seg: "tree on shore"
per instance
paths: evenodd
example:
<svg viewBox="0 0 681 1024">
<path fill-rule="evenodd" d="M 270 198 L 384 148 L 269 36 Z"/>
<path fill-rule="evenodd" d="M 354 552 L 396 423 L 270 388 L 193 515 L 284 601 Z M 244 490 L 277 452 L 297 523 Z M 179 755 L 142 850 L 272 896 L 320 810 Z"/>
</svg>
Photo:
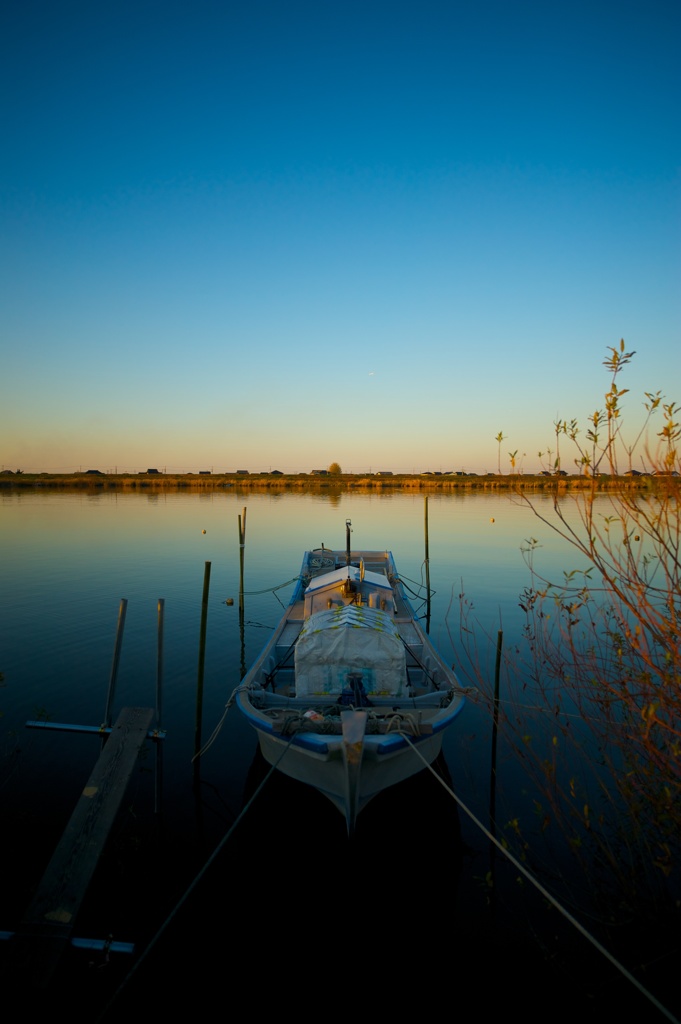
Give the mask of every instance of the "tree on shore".
<svg viewBox="0 0 681 1024">
<path fill-rule="evenodd" d="M 342 471 L 341 467 L 338 462 L 332 462 L 328 468 L 328 472 L 332 475 L 342 475 Z"/>
<path fill-rule="evenodd" d="M 586 892 L 616 917 L 681 906 L 681 475 L 679 407 L 656 393 L 645 393 L 645 420 L 632 445 L 623 440 L 624 414 L 620 376 L 633 357 L 622 342 L 609 350 L 604 365 L 611 375 L 604 408 L 594 411 L 582 440 L 576 421 L 560 421 L 562 445 L 573 444 L 576 464 L 588 468 L 589 486 L 568 493 L 556 483 L 550 510 L 519 485 L 515 496 L 563 541 L 576 560 L 557 582 L 542 575 L 540 544 L 530 537 L 523 549 L 531 580 L 519 603 L 526 616 L 523 639 L 504 660 L 507 703 L 502 727 L 504 736 L 536 787 L 535 816 L 544 838 L 573 853 L 585 871 Z M 516 820 L 509 827 L 509 841 L 525 841 L 534 824 Z M 623 469 L 638 452 L 646 471 L 642 479 Z M 646 437 L 654 414 L 661 411 L 664 420 L 650 442 Z M 605 471 L 615 479 L 607 489 L 599 487 L 599 474 Z"/>
<path fill-rule="evenodd" d="M 498 474 L 501 475 L 501 445 L 505 437 L 501 430 L 496 436 L 495 440 L 497 441 L 498 445 Z"/>
</svg>

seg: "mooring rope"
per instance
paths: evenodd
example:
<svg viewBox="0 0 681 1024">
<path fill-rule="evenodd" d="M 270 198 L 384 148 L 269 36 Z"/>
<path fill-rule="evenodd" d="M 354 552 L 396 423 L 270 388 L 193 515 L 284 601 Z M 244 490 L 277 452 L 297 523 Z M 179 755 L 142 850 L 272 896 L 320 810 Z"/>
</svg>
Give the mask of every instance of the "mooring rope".
<svg viewBox="0 0 681 1024">
<path fill-rule="evenodd" d="M 222 715 L 215 727 L 211 735 L 203 746 L 192 758 L 192 763 L 208 751 L 218 737 L 228 712 L 235 702 L 236 694 L 245 687 L 238 685 L 233 691 L 226 704 Z"/>
<path fill-rule="evenodd" d="M 396 581 L 400 584 L 415 598 L 425 603 L 427 598 L 423 596 L 422 591 L 427 588 L 424 581 L 419 582 L 410 579 L 400 574 L 399 577 L 396 577 Z M 407 580 L 415 586 L 419 588 L 417 592 L 408 586 L 405 580 Z M 437 592 L 431 588 L 430 591 L 430 597 L 434 596 Z"/>
<path fill-rule="evenodd" d="M 622 965 L 576 918 L 559 903 L 551 893 L 534 878 L 531 874 L 491 833 L 463 802 L 424 757 L 413 742 L 408 733 L 399 731 L 400 735 L 404 738 L 425 766 L 457 804 L 486 837 L 513 865 L 585 939 L 589 942 L 653 1005 L 673 1024 L 680 1024 L 679 1020 Z"/>
<path fill-rule="evenodd" d="M 266 784 L 293 742 L 295 734 L 284 748 L 276 763 L 272 765 L 252 796 L 247 802 L 230 828 L 220 841 L 210 856 L 161 925 L 131 969 L 115 991 L 101 1013 L 96 1019 L 95 1024 L 103 1021 L 116 1000 L 153 949 L 220 853 L 244 817 L 264 788 Z"/>
<path fill-rule="evenodd" d="M 408 733 L 398 727 L 394 730 L 406 741 L 423 764 L 448 794 L 481 832 L 550 904 L 628 981 L 672 1024 L 681 1024 L 678 1019 L 567 910 L 555 898 L 492 834 L 463 802 L 441 776 L 423 756 Z M 155 946 L 225 846 L 262 791 L 288 750 L 296 735 L 294 733 L 275 763 L 271 765 L 266 775 L 204 865 L 161 925 L 136 962 L 118 987 L 96 1020 L 95 1024 L 104 1020 L 109 1010 Z M 232 703 L 240 687 L 236 687 L 225 709 L 225 714 Z M 212 737 L 204 749 L 211 745 Z"/>
<path fill-rule="evenodd" d="M 301 576 L 299 575 L 275 586 L 253 591 L 242 591 L 243 596 L 252 596 L 275 592 L 300 581 Z"/>
</svg>

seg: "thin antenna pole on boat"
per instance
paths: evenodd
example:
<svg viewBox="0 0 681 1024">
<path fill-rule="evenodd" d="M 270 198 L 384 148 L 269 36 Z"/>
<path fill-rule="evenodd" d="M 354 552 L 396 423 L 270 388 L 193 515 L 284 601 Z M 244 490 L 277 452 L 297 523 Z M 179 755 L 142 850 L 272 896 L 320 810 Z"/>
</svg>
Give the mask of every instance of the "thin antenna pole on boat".
<svg viewBox="0 0 681 1024">
<path fill-rule="evenodd" d="M 351 542 L 350 538 L 351 532 L 351 520 L 347 519 L 346 522 L 346 565 L 350 567 L 351 561 Z"/>
</svg>

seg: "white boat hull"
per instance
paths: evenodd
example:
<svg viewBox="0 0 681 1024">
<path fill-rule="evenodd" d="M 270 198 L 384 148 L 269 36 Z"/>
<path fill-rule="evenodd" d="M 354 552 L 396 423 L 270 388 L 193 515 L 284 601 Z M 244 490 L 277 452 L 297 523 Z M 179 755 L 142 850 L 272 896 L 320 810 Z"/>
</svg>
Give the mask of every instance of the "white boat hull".
<svg viewBox="0 0 681 1024">
<path fill-rule="evenodd" d="M 334 744 L 328 753 L 318 753 L 298 748 L 287 740 L 259 732 L 259 742 L 261 753 L 267 762 L 292 779 L 312 786 L 329 799 L 342 814 L 346 815 L 346 774 L 341 743 Z M 384 790 L 407 779 L 434 762 L 442 748 L 443 734 L 439 733 L 421 741 L 417 746 L 418 754 L 412 749 L 396 751 L 379 757 L 369 744 L 364 745 L 361 767 L 356 813 L 364 809 L 371 799 Z"/>
</svg>

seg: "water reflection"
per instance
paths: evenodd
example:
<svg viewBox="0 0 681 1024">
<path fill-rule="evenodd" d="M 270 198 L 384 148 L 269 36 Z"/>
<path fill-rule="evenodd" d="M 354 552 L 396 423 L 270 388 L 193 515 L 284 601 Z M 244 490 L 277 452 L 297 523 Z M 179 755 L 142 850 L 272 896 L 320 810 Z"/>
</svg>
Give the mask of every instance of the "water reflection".
<svg viewBox="0 0 681 1024">
<path fill-rule="evenodd" d="M 345 518 L 353 520 L 353 542 L 362 547 L 393 550 L 402 576 L 420 588 L 425 582 L 424 498 L 417 494 L 248 494 L 248 530 L 244 552 L 245 628 L 240 630 L 237 607 L 225 602 L 238 596 L 241 567 L 238 528 L 245 496 L 223 492 L 141 494 L 104 491 L 93 496 L 81 493 L 2 494 L 0 500 L 1 530 L 0 630 L 6 686 L 2 694 L 6 728 L 20 729 L 35 703 L 49 706 L 57 716 L 98 717 L 94 693 L 104 694 L 119 602 L 123 596 L 129 603 L 120 678 L 130 681 L 126 695 L 143 701 L 155 668 L 155 610 L 159 597 L 166 600 L 166 685 L 170 693 L 185 686 L 195 675 L 205 563 L 212 565 L 206 645 L 206 692 L 209 714 L 239 673 L 239 665 L 253 659 L 263 640 L 257 624 L 274 624 L 289 593 L 273 589 L 296 576 L 304 549 L 311 546 L 342 546 Z M 573 556 L 529 510 L 500 494 L 429 495 L 428 505 L 431 635 L 448 657 L 455 655 L 460 627 L 459 609 L 462 593 L 472 606 L 474 622 L 493 638 L 502 624 L 508 643 L 523 629 L 519 597 L 529 577 L 520 549 L 530 535 L 539 538 L 537 558 L 546 575 L 560 576 Z"/>
<path fill-rule="evenodd" d="M 26 736 L 24 724 L 41 706 L 56 720 L 96 725 L 104 712 L 120 599 L 127 598 L 128 608 L 120 659 L 117 705 L 155 705 L 157 608 L 165 600 L 163 706 L 168 739 L 164 751 L 164 806 L 162 840 L 148 820 L 154 803 L 151 764 L 141 771 L 127 833 L 127 852 L 144 847 L 135 868 L 149 885 L 140 900 L 151 919 L 138 924 L 151 932 L 240 812 L 262 772 L 252 731 L 230 712 L 218 740 L 202 758 L 198 798 L 192 763 L 205 564 L 212 564 L 206 619 L 202 707 L 204 736 L 209 735 L 289 594 L 275 589 L 295 577 L 306 547 L 343 546 L 345 519 L 352 519 L 355 545 L 393 550 L 400 573 L 420 587 L 425 579 L 424 497 L 406 493 L 243 493 L 233 492 L 0 494 L 0 645 L 5 686 L 0 693 L 4 746 L 16 753 L 5 761 L 2 781 L 6 820 L 21 824 L 3 851 L 5 876 L 26 892 L 64 824 L 96 756 L 90 741 L 61 736 Z M 287 927 L 292 919 L 342 917 L 344 942 L 332 948 L 313 939 L 315 955 L 294 942 L 276 954 L 318 972 L 364 969 L 375 956 L 387 971 L 430 945 L 446 919 L 448 944 L 438 947 L 438 963 L 449 962 L 463 932 L 478 933 L 489 903 L 485 886 L 490 867 L 487 843 L 427 777 L 384 794 L 361 815 L 356 844 L 347 846 L 343 819 L 320 795 L 280 776 L 272 779 L 209 883 L 209 901 L 220 919 L 236 923 L 243 948 L 267 946 L 264 919 Z M 508 647 L 519 641 L 524 621 L 518 598 L 530 578 L 520 550 L 530 536 L 539 540 L 537 557 L 545 576 L 558 579 L 574 565 L 574 553 L 525 507 L 504 493 L 428 495 L 431 636 L 451 661 L 462 663 L 460 605 L 463 594 L 471 615 L 465 625 L 476 630 L 480 666 L 491 683 L 499 628 Z M 484 821 L 489 807 L 491 719 L 486 704 L 471 699 L 444 745 L 444 766 L 457 790 Z M 534 810 L 520 773 L 501 744 L 499 760 L 505 803 L 499 814 Z M 244 561 L 245 616 L 240 620 L 238 602 L 240 571 L 238 517 L 246 505 L 249 514 Z M 229 955 L 204 936 L 197 946 L 218 978 Z M 205 928 L 207 908 L 200 900 L 187 912 L 185 938 Z M 199 970 L 190 945 L 174 935 L 175 947 Z M 550 517 L 552 498 L 539 494 L 536 505 Z M 248 914 L 236 905 L 235 890 L 248 900 Z M 246 955 L 237 961 L 248 972 Z"/>
</svg>

